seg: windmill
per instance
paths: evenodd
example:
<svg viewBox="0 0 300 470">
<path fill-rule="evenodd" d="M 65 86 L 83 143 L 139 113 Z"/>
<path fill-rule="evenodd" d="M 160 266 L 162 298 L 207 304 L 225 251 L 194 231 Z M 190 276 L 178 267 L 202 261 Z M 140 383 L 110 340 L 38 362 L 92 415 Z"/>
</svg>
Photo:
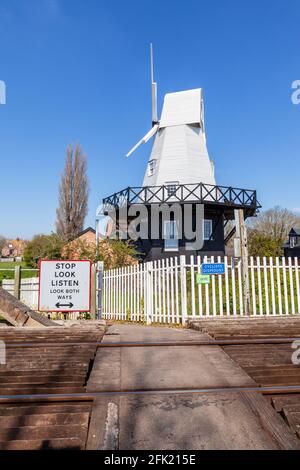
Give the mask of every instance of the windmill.
<svg viewBox="0 0 300 470">
<path fill-rule="evenodd" d="M 197 209 L 204 206 L 203 229 L 204 246 L 192 252 L 188 240 L 178 235 L 178 221 L 174 215 L 170 221 L 159 220 L 158 236 L 137 241 L 146 261 L 182 254 L 213 256 L 224 256 L 226 244 L 229 238 L 224 235 L 227 222 L 236 219 L 238 211 L 243 219 L 255 215 L 259 206 L 256 196 L 257 191 L 217 185 L 215 180 L 214 165 L 209 156 L 206 143 L 203 90 L 200 88 L 165 94 L 160 119 L 158 118 L 157 101 L 157 84 L 154 79 L 153 49 L 150 45 L 152 104 L 152 127 L 146 134 L 125 156 L 130 157 L 141 146 L 153 138 L 152 148 L 141 187 L 128 187 L 102 200 L 104 207 L 111 207 L 116 214 L 115 226 L 120 232 L 135 218 L 128 215 L 125 221 L 120 217 L 121 209 L 138 204 L 147 209 L 149 226 L 153 221 L 151 220 L 153 207 L 164 205 L 170 206 L 175 203 L 180 206 L 181 212 L 185 213 L 187 203 L 192 207 L 192 225 L 196 226 L 199 220 Z M 181 224 L 182 234 L 185 228 Z"/>
<path fill-rule="evenodd" d="M 151 45 L 150 53 L 151 59 L 152 110 L 152 127 L 148 133 L 127 153 L 126 157 L 130 156 L 142 145 L 154 137 L 154 141 L 144 178 L 143 186 L 156 186 L 165 185 L 173 187 L 180 184 L 205 183 L 215 185 L 214 164 L 210 161 L 207 149 L 204 120 L 204 102 L 202 89 L 195 89 L 165 94 L 160 121 L 158 120 L 157 109 L 157 85 L 154 81 L 153 60 L 153 50 Z"/>
</svg>

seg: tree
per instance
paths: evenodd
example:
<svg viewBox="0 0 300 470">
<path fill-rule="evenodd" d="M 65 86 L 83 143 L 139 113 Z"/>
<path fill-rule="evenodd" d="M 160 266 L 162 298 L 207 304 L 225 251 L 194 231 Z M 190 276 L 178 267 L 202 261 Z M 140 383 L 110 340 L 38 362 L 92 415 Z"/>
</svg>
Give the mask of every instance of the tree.
<svg viewBox="0 0 300 470">
<path fill-rule="evenodd" d="M 138 253 L 132 243 L 128 241 L 120 240 L 103 239 L 99 241 L 99 249 L 96 248 L 96 244 L 87 243 L 85 240 L 75 240 L 65 245 L 62 249 L 62 258 L 67 259 L 72 259 L 76 260 L 83 259 L 87 259 L 93 262 L 100 261 L 104 262 L 105 269 L 111 269 L 134 265 L 138 264 Z"/>
<path fill-rule="evenodd" d="M 282 243 L 279 243 L 274 237 L 266 235 L 265 233 L 254 230 L 248 230 L 248 245 L 249 255 L 255 257 L 271 257 L 282 256 L 283 252 Z"/>
<path fill-rule="evenodd" d="M 61 177 L 59 192 L 59 206 L 56 212 L 57 216 L 56 227 L 57 233 L 64 241 L 68 241 L 77 235 L 84 227 L 84 222 L 88 209 L 88 194 L 89 190 L 88 186 L 87 169 L 87 160 L 80 146 L 76 144 L 75 149 L 70 145 L 67 149 L 67 153 L 64 171 Z"/>
<path fill-rule="evenodd" d="M 300 226 L 300 217 L 295 213 L 287 209 L 276 206 L 275 207 L 265 211 L 261 212 L 256 218 L 252 219 L 250 223 L 250 227 L 276 239 L 277 240 L 285 241 L 292 227 Z"/>
<path fill-rule="evenodd" d="M 300 227 L 300 217 L 293 212 L 278 206 L 275 207 L 260 213 L 257 217 L 252 219 L 248 224 L 249 254 L 252 256 L 279 256 L 283 255 L 283 251 L 282 247 L 285 242 L 292 227 Z"/>
<path fill-rule="evenodd" d="M 104 265 L 106 269 L 113 269 L 122 267 L 127 266 L 132 266 L 138 264 L 138 260 L 137 259 L 139 255 L 132 242 L 123 240 L 104 239 L 99 242 L 99 253 L 98 260 L 104 261 Z"/>
<path fill-rule="evenodd" d="M 4 247 L 6 243 L 6 238 L 4 236 L 0 235 L 0 256 L 1 258 L 1 254 L 2 250 Z"/>
<path fill-rule="evenodd" d="M 27 245 L 24 252 L 24 260 L 27 266 L 34 268 L 38 267 L 38 261 L 41 259 L 60 259 L 61 257 L 62 241 L 57 234 L 53 234 L 49 235 L 36 235 Z"/>
</svg>

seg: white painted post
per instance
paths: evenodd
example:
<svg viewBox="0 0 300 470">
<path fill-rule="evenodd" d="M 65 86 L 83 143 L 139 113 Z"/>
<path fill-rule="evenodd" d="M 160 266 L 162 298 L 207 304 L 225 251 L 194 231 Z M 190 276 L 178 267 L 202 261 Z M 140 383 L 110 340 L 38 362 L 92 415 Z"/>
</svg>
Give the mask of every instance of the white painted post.
<svg viewBox="0 0 300 470">
<path fill-rule="evenodd" d="M 223 297 L 222 280 L 222 276 L 218 276 L 218 286 L 219 304 L 219 313 L 222 317 L 223 315 Z M 217 260 L 219 264 L 220 263 L 222 262 L 221 257 L 222 256 L 218 256 Z"/>
<path fill-rule="evenodd" d="M 291 304 L 291 308 L 292 314 L 295 314 L 295 305 L 294 290 L 293 273 L 293 269 L 292 258 L 290 257 L 288 258 L 289 272 L 290 290 Z"/>
<path fill-rule="evenodd" d="M 235 266 L 233 258 L 231 258 L 231 274 L 232 290 L 233 308 L 233 315 L 235 316 L 237 315 L 236 302 L 236 289 Z"/>
<path fill-rule="evenodd" d="M 174 299 L 175 301 L 174 294 L 174 258 L 172 258 L 170 259 L 170 263 L 171 289 L 171 313 L 172 323 L 176 323 L 175 316 L 175 305 Z"/>
<path fill-rule="evenodd" d="M 204 287 L 205 291 L 205 314 L 208 318 L 210 315 L 210 307 L 209 290 L 209 285 L 207 284 L 206 283 Z M 206 263 L 208 262 L 208 258 L 209 257 L 205 256 L 203 262 Z"/>
<path fill-rule="evenodd" d="M 256 293 L 255 278 L 254 263 L 254 259 L 252 255 L 250 259 L 251 273 L 251 281 L 252 287 L 251 285 L 252 291 L 252 311 L 254 316 L 256 316 Z"/>
<path fill-rule="evenodd" d="M 286 268 L 285 258 L 283 256 L 282 261 L 283 276 L 284 290 L 284 298 L 285 310 L 285 314 L 288 315 L 289 313 L 288 293 L 287 287 L 287 283 Z"/>
<path fill-rule="evenodd" d="M 182 320 L 182 324 L 186 326 L 188 314 L 187 313 L 187 299 L 186 278 L 186 259 L 185 255 L 181 255 L 180 258 L 180 268 L 181 288 L 181 300 Z"/>
<path fill-rule="evenodd" d="M 264 312 L 263 311 L 262 292 L 262 288 L 261 273 L 261 268 L 260 259 L 258 256 L 256 260 L 257 265 L 257 269 L 258 285 L 259 306 L 259 313 L 261 316 Z"/>
<path fill-rule="evenodd" d="M 202 317 L 203 315 L 203 307 L 202 290 L 202 285 L 200 284 L 198 284 L 198 296 L 199 312 L 199 316 Z M 199 256 L 197 256 L 197 273 L 200 274 L 201 274 L 201 257 Z"/>
<path fill-rule="evenodd" d="M 119 283 L 118 284 L 118 296 L 119 304 L 118 306 L 119 318 L 122 318 L 122 289 L 121 285 L 122 281 L 122 271 L 120 267 L 118 270 Z"/>
<path fill-rule="evenodd" d="M 141 291 L 141 264 L 137 266 L 137 320 L 141 320 L 142 316 L 141 307 L 141 300 L 142 296 Z"/>
<path fill-rule="evenodd" d="M 215 280 L 216 276 L 214 275 L 211 276 L 211 280 L 212 298 L 212 304 L 213 316 L 215 316 L 217 315 L 216 306 L 216 282 Z M 211 262 L 214 263 L 215 261 L 214 256 L 211 257 Z"/>
<path fill-rule="evenodd" d="M 242 279 L 241 264 L 241 260 L 238 260 L 237 269 L 238 288 L 239 294 L 239 313 L 242 317 L 244 313 L 243 310 L 243 292 Z"/>
<path fill-rule="evenodd" d="M 169 276 L 170 272 L 169 267 L 169 259 L 166 259 L 166 291 L 167 309 L 167 322 L 169 323 L 171 322 L 170 307 L 170 285 Z"/>
<path fill-rule="evenodd" d="M 157 321 L 158 323 L 158 318 L 157 314 L 158 308 L 158 301 L 157 282 L 157 261 L 154 261 L 153 266 L 154 273 L 154 277 L 153 281 L 154 287 L 153 297 L 154 297 L 153 301 L 154 301 L 153 313 L 153 317 L 156 323 Z"/>
<path fill-rule="evenodd" d="M 92 319 L 94 320 L 96 317 L 96 304 L 97 282 L 96 278 L 97 274 L 96 268 L 96 264 L 93 264 L 92 267 L 91 287 L 91 301 L 90 314 Z"/>
<path fill-rule="evenodd" d="M 97 307 L 97 318 L 100 319 L 102 318 L 103 308 L 103 298 L 104 292 L 103 285 L 104 267 L 104 263 L 100 261 L 98 262 L 97 263 L 97 300 L 98 298 Z"/>
<path fill-rule="evenodd" d="M 279 257 L 276 257 L 276 269 L 277 285 L 278 303 L 279 315 L 281 315 L 283 314 L 282 305 L 282 296 L 281 283 L 280 266 Z"/>
<path fill-rule="evenodd" d="M 134 294 L 133 287 L 133 267 L 132 265 L 129 269 L 130 283 L 130 320 L 133 321 L 134 321 L 133 303 L 133 299 L 135 292 Z"/>
<path fill-rule="evenodd" d="M 273 259 L 271 256 L 269 260 L 270 268 L 270 275 L 271 289 L 272 307 L 272 315 L 276 315 L 277 311 L 276 310 L 275 292 L 274 273 L 274 268 Z"/>
<path fill-rule="evenodd" d="M 146 265 L 146 319 L 147 325 L 151 325 L 152 313 L 152 308 L 153 288 L 152 281 L 153 263 L 151 262 L 147 262 Z"/>
<path fill-rule="evenodd" d="M 297 313 L 300 314 L 300 290 L 299 277 L 299 273 L 298 260 L 295 256 L 294 260 L 295 272 L 296 280 L 296 284 L 297 302 Z"/>
<path fill-rule="evenodd" d="M 194 260 L 194 256 L 190 256 L 190 262 L 191 266 L 190 270 L 191 274 L 191 292 L 192 310 L 192 316 L 195 317 L 196 304 L 195 303 L 195 279 Z"/>
<path fill-rule="evenodd" d="M 263 257 L 263 265 L 264 281 L 265 297 L 266 315 L 268 315 L 270 314 L 269 305 L 269 300 L 268 283 L 268 279 L 267 264 L 266 257 Z"/>
<path fill-rule="evenodd" d="M 162 322 L 162 289 L 161 285 L 162 275 L 162 265 L 161 260 L 158 260 L 158 305 L 159 317 L 159 321 Z"/>
<path fill-rule="evenodd" d="M 178 261 L 178 257 L 176 257 L 175 260 L 175 269 L 174 273 L 175 277 L 175 295 L 176 313 L 176 319 L 177 323 L 180 323 L 179 304 L 179 281 L 178 283 L 179 277 L 179 272 Z"/>
<path fill-rule="evenodd" d="M 229 284 L 228 265 L 228 260 L 227 256 L 224 257 L 225 271 L 225 289 L 226 307 L 226 315 L 230 316 L 230 308 L 229 289 Z"/>
<path fill-rule="evenodd" d="M 162 300 L 162 308 L 163 306 L 162 312 L 163 322 L 166 323 L 166 282 L 165 259 L 162 259 Z"/>
</svg>

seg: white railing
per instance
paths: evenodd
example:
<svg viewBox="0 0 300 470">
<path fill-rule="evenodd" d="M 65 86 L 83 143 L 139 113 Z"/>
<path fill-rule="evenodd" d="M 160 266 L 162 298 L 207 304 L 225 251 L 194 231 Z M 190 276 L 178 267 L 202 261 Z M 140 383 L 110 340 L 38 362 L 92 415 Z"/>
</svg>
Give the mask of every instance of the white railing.
<svg viewBox="0 0 300 470">
<path fill-rule="evenodd" d="M 243 299 L 244 297 L 241 260 L 216 257 L 205 258 L 180 256 L 180 257 L 146 263 L 131 267 L 109 270 L 104 273 L 102 310 L 104 318 L 124 320 L 166 323 L 184 323 L 190 318 L 222 316 L 245 316 Z M 277 315 L 300 314 L 300 302 L 299 267 L 297 258 L 250 258 L 248 270 L 250 314 L 254 316 L 261 315 Z M 225 262 L 225 275 L 212 275 L 210 285 L 197 284 L 196 274 L 201 272 L 201 266 L 203 262 L 211 262 Z"/>
</svg>

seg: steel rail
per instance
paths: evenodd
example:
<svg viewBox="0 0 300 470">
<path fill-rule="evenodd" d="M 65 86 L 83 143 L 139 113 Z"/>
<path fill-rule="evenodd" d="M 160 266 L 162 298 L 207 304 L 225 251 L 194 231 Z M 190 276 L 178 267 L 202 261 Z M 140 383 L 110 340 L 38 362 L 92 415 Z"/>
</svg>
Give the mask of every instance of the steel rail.
<svg viewBox="0 0 300 470">
<path fill-rule="evenodd" d="M 145 342 L 141 341 L 133 342 L 102 342 L 98 341 L 84 342 L 86 341 L 78 342 L 59 342 L 58 340 L 44 343 L 38 342 L 9 342 L 5 343 L 7 349 L 14 348 L 48 347 L 59 347 L 82 346 L 94 346 L 99 348 L 130 347 L 170 347 L 193 346 L 231 346 L 254 345 L 267 345 L 286 344 L 290 344 L 296 341 L 300 341 L 300 337 L 285 338 L 270 338 L 248 339 L 210 340 L 186 341 L 157 341 Z"/>
<path fill-rule="evenodd" d="M 197 395 L 212 393 L 232 393 L 257 392 L 270 395 L 283 394 L 300 394 L 300 385 L 298 386 L 271 386 L 267 387 L 253 386 L 202 388 L 165 389 L 131 390 L 104 391 L 98 392 L 77 393 L 69 394 L 44 394 L 4 395 L 0 396 L 0 404 L 17 403 L 47 402 L 78 401 L 92 401 L 96 398 L 100 397 L 135 396 L 164 395 L 184 395 L 193 394 Z"/>
</svg>

